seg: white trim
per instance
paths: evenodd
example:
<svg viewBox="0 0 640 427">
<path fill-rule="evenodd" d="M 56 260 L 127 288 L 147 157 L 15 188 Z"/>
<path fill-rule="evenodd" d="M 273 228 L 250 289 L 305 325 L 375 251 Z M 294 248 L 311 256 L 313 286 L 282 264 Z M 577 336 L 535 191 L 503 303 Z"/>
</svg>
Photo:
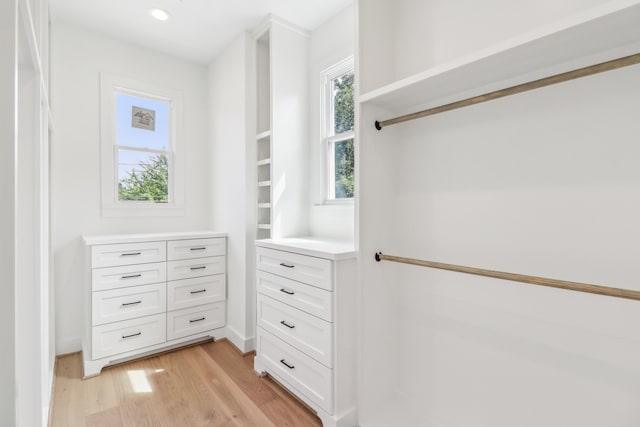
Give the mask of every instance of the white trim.
<svg viewBox="0 0 640 427">
<path fill-rule="evenodd" d="M 230 326 L 228 324 L 225 328 L 226 332 L 226 337 L 241 353 L 245 354 L 256 349 L 256 341 L 255 337 L 244 337 L 234 329 Z"/>
<path fill-rule="evenodd" d="M 155 86 L 151 84 L 105 73 L 100 73 L 101 163 L 101 199 L 102 215 L 108 217 L 183 216 L 185 203 L 184 168 L 183 118 L 183 101 L 181 92 Z M 169 102 L 171 122 L 170 133 L 170 146 L 168 150 L 169 184 L 169 203 L 122 202 L 117 199 L 117 156 L 116 151 L 118 147 L 115 140 L 115 91 L 141 96 L 148 98 Z"/>
<path fill-rule="evenodd" d="M 310 33 L 303 28 L 285 20 L 273 14 L 269 14 L 266 18 L 257 25 L 251 32 L 252 37 L 257 40 L 259 39 L 270 30 L 273 24 L 276 24 L 283 27 L 304 37 L 310 37 Z"/>
</svg>

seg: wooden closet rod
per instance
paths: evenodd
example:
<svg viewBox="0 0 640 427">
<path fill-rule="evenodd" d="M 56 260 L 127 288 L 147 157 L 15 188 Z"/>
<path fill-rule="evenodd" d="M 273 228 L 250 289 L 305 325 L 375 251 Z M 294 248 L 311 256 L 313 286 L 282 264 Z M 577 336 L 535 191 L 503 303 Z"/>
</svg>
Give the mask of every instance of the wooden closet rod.
<svg viewBox="0 0 640 427">
<path fill-rule="evenodd" d="M 636 300 L 640 300 L 640 291 L 630 290 L 596 285 L 545 278 L 505 272 L 442 263 L 383 254 L 379 252 L 374 255 L 377 262 L 383 260 L 445 270 L 488 277 L 505 280 L 514 281 L 535 285 L 551 287 L 575 291 L 609 296 Z"/>
<path fill-rule="evenodd" d="M 562 73 L 499 90 L 436 107 L 382 121 L 375 121 L 375 126 L 378 131 L 384 127 L 456 109 L 473 105 L 492 100 L 536 89 L 555 84 L 583 77 L 640 63 L 640 53 Z"/>
</svg>

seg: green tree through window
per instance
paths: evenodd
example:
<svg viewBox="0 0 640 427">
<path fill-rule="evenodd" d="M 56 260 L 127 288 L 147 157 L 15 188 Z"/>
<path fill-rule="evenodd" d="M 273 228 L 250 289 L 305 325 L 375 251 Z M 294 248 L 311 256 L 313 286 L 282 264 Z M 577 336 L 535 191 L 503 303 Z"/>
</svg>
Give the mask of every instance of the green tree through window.
<svg viewBox="0 0 640 427">
<path fill-rule="evenodd" d="M 159 203 L 164 203 L 168 202 L 168 163 L 166 154 L 157 154 L 150 157 L 148 162 L 140 161 L 139 167 L 135 168 L 128 172 L 126 176 L 120 179 L 118 191 L 120 200 L 127 201 L 151 201 Z"/>
<path fill-rule="evenodd" d="M 338 77 L 333 80 L 334 93 L 334 135 L 337 135 L 353 131 L 354 127 L 354 72 L 349 72 Z M 334 142 L 334 167 L 335 199 L 354 198 L 354 142 L 353 137 Z"/>
</svg>

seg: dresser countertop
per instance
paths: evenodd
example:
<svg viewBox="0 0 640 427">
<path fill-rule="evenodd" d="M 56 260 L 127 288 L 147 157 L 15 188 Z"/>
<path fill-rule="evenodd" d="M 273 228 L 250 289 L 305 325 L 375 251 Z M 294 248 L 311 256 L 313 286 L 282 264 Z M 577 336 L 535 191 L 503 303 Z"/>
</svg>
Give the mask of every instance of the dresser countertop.
<svg viewBox="0 0 640 427">
<path fill-rule="evenodd" d="M 340 260 L 354 258 L 357 256 L 353 243 L 340 241 L 330 240 L 314 237 L 301 237 L 297 238 L 291 238 L 256 240 L 256 246 L 261 247 L 297 253 L 315 257 L 333 260 Z"/>
</svg>

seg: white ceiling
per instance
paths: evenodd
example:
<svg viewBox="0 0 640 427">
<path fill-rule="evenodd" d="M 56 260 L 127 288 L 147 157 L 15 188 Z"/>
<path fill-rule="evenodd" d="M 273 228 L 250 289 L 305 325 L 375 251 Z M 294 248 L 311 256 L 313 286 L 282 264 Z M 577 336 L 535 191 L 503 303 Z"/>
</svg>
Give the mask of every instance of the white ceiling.
<svg viewBox="0 0 640 427">
<path fill-rule="evenodd" d="M 68 22 L 142 46 L 196 62 L 206 64 L 214 58 L 236 37 L 243 31 L 254 29 L 267 15 L 272 14 L 307 30 L 311 31 L 351 3 L 351 0 L 50 0 L 52 19 Z M 171 17 L 168 21 L 162 22 L 153 19 L 148 12 L 153 8 L 160 8 L 169 12 Z"/>
</svg>

